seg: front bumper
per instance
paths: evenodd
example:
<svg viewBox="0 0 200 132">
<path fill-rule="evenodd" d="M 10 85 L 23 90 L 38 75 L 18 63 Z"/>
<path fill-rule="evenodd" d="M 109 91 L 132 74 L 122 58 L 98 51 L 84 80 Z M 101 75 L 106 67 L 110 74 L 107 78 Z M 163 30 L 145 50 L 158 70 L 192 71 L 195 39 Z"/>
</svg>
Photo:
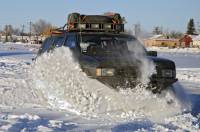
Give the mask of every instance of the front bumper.
<svg viewBox="0 0 200 132">
<path fill-rule="evenodd" d="M 137 78 L 133 77 L 129 77 L 129 78 L 117 76 L 118 77 L 112 76 L 114 77 L 97 77 L 96 79 L 101 82 L 115 89 L 120 88 L 124 88 L 124 89 L 128 88 L 132 88 L 136 86 L 136 85 L 139 81 L 138 82 Z"/>
<path fill-rule="evenodd" d="M 159 91 L 159 92 L 163 90 L 164 90 L 170 86 L 174 83 L 178 81 L 178 79 L 176 78 L 152 78 L 149 80 L 151 80 L 150 82 L 150 86 L 154 89 L 155 87 L 155 90 Z"/>
<path fill-rule="evenodd" d="M 127 88 L 133 88 L 138 84 L 140 83 L 139 79 L 138 79 L 135 77 L 128 77 L 130 78 L 122 77 L 118 77 L 120 76 L 116 77 L 115 76 L 113 77 L 100 77 L 96 78 L 96 79 L 105 84 L 109 86 L 110 86 L 115 89 L 119 87 L 122 88 L 126 89 Z M 166 89 L 178 80 L 179 79 L 173 78 L 151 78 L 150 81 L 149 85 L 147 89 L 149 89 L 155 92 L 159 92 L 165 89 Z"/>
</svg>

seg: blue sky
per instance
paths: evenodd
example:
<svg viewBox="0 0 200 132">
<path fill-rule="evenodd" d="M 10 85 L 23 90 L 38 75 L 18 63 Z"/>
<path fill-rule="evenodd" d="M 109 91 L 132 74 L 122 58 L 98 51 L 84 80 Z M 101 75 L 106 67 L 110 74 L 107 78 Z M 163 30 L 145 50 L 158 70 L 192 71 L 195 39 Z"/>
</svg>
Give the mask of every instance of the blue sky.
<svg viewBox="0 0 200 132">
<path fill-rule="evenodd" d="M 166 29 L 175 30 L 185 32 L 187 23 L 190 18 L 194 18 L 195 22 L 200 22 L 200 0 L 1 0 L 0 9 L 0 26 L 1 30 L 5 24 L 11 24 L 15 26 L 19 27 L 23 24 L 27 25 L 26 27 L 28 28 L 28 21 L 36 21 L 41 18 L 46 20 L 57 26 L 62 26 L 66 22 L 67 14 L 74 12 L 80 12 L 84 14 L 101 14 L 108 11 L 117 12 L 121 13 L 122 16 L 126 17 L 127 22 L 126 28 L 131 28 L 136 23 L 140 23 L 143 29 L 150 31 L 152 30 L 154 26 L 162 26 Z"/>
</svg>

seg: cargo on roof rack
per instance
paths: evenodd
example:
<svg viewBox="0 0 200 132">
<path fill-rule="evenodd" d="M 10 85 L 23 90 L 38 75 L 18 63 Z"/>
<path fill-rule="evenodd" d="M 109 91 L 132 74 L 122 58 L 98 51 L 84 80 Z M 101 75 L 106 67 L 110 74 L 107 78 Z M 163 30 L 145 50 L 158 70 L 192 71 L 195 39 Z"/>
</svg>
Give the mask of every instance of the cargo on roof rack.
<svg viewBox="0 0 200 132">
<path fill-rule="evenodd" d="M 124 27 L 123 20 L 120 15 L 121 14 L 115 13 L 108 15 L 82 15 L 78 13 L 72 13 L 68 15 L 67 25 L 67 29 L 69 32 L 76 31 L 87 31 L 104 32 L 115 32 L 119 33 L 120 32 L 124 32 Z"/>
</svg>

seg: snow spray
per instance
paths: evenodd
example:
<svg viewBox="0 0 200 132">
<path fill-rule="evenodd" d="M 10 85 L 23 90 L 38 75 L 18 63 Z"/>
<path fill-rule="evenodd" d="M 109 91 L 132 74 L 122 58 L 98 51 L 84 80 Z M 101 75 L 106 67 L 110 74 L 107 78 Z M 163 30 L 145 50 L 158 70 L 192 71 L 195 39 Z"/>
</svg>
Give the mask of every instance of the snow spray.
<svg viewBox="0 0 200 132">
<path fill-rule="evenodd" d="M 178 101 L 167 91 L 160 94 L 161 95 L 154 94 L 142 87 L 144 85 L 138 85 L 133 89 L 122 89 L 117 91 L 108 87 L 94 79 L 88 78 L 86 74 L 82 71 L 78 63 L 74 58 L 72 53 L 69 48 L 63 47 L 55 49 L 53 53 L 46 53 L 39 57 L 37 59 L 33 65 L 32 65 L 30 77 L 32 78 L 32 86 L 41 92 L 46 99 L 49 104 L 52 108 L 60 109 L 68 111 L 81 115 L 89 117 L 101 117 L 122 120 L 127 120 L 138 118 L 146 118 L 151 119 L 155 121 L 160 121 L 165 117 L 174 115 L 181 112 L 181 107 Z M 145 64 L 150 64 L 145 59 L 143 69 L 148 68 L 145 70 L 149 71 L 149 66 L 145 66 Z M 145 81 L 144 77 L 150 74 L 144 70 L 146 74 L 146 75 L 142 77 Z M 171 100 L 175 100 L 171 104 L 167 103 Z M 141 56 L 137 54 L 139 58 Z"/>
</svg>

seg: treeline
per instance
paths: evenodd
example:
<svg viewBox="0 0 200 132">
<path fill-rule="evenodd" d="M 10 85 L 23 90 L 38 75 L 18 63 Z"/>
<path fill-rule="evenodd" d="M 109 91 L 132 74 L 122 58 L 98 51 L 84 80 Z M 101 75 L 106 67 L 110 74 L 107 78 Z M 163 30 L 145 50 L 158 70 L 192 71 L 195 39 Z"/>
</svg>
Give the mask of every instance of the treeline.
<svg viewBox="0 0 200 132">
<path fill-rule="evenodd" d="M 39 21 L 34 22 L 30 22 L 30 24 L 24 25 L 21 26 L 21 28 L 17 28 L 13 26 L 8 24 L 9 25 L 5 25 L 0 31 L 0 34 L 6 36 L 11 36 L 13 35 L 20 36 L 24 35 L 22 36 L 36 35 L 34 36 L 48 35 L 50 34 L 50 30 L 56 27 L 51 24 L 51 23 L 46 21 L 42 19 L 37 20 Z"/>
<path fill-rule="evenodd" d="M 154 27 L 153 31 L 151 32 L 155 35 L 160 34 L 163 34 L 167 36 L 165 37 L 174 38 L 179 38 L 183 36 L 184 34 L 193 35 L 198 35 L 200 33 L 200 29 L 199 25 L 196 26 L 193 18 L 191 18 L 188 22 L 186 29 L 186 32 L 184 33 L 178 31 L 174 31 L 164 30 L 162 26 L 158 26 Z"/>
<path fill-rule="evenodd" d="M 198 25 L 198 21 L 196 25 L 195 26 L 195 22 L 193 18 L 190 18 L 185 28 L 186 29 L 185 32 L 175 31 L 177 30 L 171 30 L 167 28 L 165 28 L 162 26 L 155 26 L 152 30 L 151 32 L 148 32 L 143 29 L 142 28 L 140 23 L 135 24 L 133 29 L 135 30 L 126 30 L 127 33 L 134 34 L 136 37 L 141 38 L 148 38 L 154 35 L 161 35 L 166 37 L 164 38 L 168 38 L 177 39 L 182 38 L 185 34 L 192 35 L 196 35 L 200 34 L 200 25 Z"/>
<path fill-rule="evenodd" d="M 56 28 L 55 26 L 43 19 L 39 19 L 39 20 L 35 22 L 31 22 L 28 24 L 24 25 L 19 28 L 14 27 L 11 25 L 5 25 L 0 31 L 0 35 L 7 36 L 5 37 L 14 35 L 19 36 L 46 36 L 50 35 L 50 31 L 52 28 Z M 198 25 L 196 26 L 193 18 L 191 18 L 188 22 L 185 33 L 178 31 L 173 30 L 165 29 L 161 26 L 155 26 L 153 29 L 151 33 L 146 31 L 142 29 L 140 23 L 135 24 L 133 29 L 126 30 L 127 33 L 134 34 L 136 37 L 141 38 L 147 38 L 151 35 L 157 35 L 161 34 L 165 36 L 167 37 L 165 38 L 181 38 L 184 34 L 195 35 L 199 34 L 200 32 L 200 25 Z"/>
<path fill-rule="evenodd" d="M 171 31 L 168 29 L 163 29 L 163 27 L 161 26 L 155 26 L 153 29 L 152 34 L 154 35 L 158 35 L 162 34 L 163 35 L 167 38 L 174 38 L 175 39 L 180 38 L 185 34 L 179 31 L 171 30 Z"/>
</svg>

